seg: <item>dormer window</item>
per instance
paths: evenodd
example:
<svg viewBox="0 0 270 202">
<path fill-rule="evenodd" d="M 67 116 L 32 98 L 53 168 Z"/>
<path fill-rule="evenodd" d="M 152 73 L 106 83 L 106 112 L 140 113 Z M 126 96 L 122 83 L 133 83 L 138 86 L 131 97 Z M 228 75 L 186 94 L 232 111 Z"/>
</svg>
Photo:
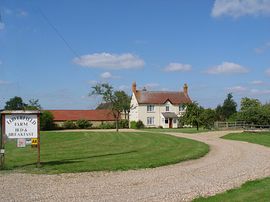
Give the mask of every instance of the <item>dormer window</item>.
<svg viewBox="0 0 270 202">
<path fill-rule="evenodd" d="M 168 105 L 167 107 L 166 105 L 166 111 L 169 111 L 170 110 Z"/>
<path fill-rule="evenodd" d="M 154 105 L 147 105 L 147 112 L 154 112 Z"/>
</svg>

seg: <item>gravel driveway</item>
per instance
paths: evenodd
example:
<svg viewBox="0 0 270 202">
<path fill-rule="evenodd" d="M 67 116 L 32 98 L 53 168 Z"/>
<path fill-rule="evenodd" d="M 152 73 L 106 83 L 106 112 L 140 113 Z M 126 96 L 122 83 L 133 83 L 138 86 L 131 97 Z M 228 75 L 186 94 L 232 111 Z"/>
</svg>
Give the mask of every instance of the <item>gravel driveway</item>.
<svg viewBox="0 0 270 202">
<path fill-rule="evenodd" d="M 186 137 L 204 142 L 210 145 L 211 151 L 203 158 L 163 167 L 135 171 L 115 172 L 104 172 L 50 175 L 37 175 L 14 173 L 0 174 L 0 201 L 118 201 L 189 201 L 201 195 L 206 196 L 215 194 L 239 186 L 249 180 L 270 176 L 270 149 L 263 146 L 237 141 L 224 140 L 219 138 L 229 132 L 210 132 L 198 134 L 173 134 L 177 136 Z"/>
</svg>

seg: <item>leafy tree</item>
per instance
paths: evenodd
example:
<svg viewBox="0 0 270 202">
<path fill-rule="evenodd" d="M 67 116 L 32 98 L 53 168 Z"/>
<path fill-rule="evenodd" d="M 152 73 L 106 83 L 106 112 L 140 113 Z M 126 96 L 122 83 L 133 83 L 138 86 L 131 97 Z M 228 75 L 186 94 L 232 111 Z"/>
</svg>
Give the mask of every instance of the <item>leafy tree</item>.
<svg viewBox="0 0 270 202">
<path fill-rule="evenodd" d="M 246 98 L 242 98 L 241 103 L 241 108 L 239 114 L 239 119 L 244 121 L 248 123 L 251 123 L 259 125 L 269 125 L 270 123 L 270 108 L 269 104 L 262 105 L 260 101 L 257 99 L 253 99 L 245 97 Z"/>
<path fill-rule="evenodd" d="M 40 126 L 41 130 L 50 130 L 54 129 L 54 118 L 52 113 L 48 111 L 43 111 L 43 112 L 40 117 Z"/>
<path fill-rule="evenodd" d="M 121 117 L 121 112 L 125 110 L 127 105 L 127 101 L 129 105 L 129 102 L 127 98 L 129 96 L 123 91 L 114 91 L 112 86 L 107 83 L 102 83 L 100 84 L 95 85 L 97 86 L 92 87 L 93 89 L 90 95 L 101 95 L 104 102 L 105 101 L 107 103 L 111 103 L 112 106 L 111 107 L 112 112 L 115 118 L 116 126 L 116 130 L 118 133 L 119 127 L 119 120 Z"/>
<path fill-rule="evenodd" d="M 203 110 L 202 106 L 201 108 L 197 102 L 193 102 L 189 104 L 187 104 L 187 106 L 186 111 L 183 117 L 181 117 L 180 121 L 183 125 L 184 124 L 195 126 L 197 127 L 197 130 L 199 130 L 199 126 L 201 125 L 200 114 L 201 114 Z"/>
<path fill-rule="evenodd" d="M 209 109 L 203 109 L 200 115 L 200 119 L 201 125 L 205 128 L 210 129 L 214 126 L 214 122 L 215 122 L 217 118 L 216 113 L 216 111 L 212 109 L 208 108 Z"/>
<path fill-rule="evenodd" d="M 16 96 L 10 99 L 10 100 L 6 102 L 6 104 L 4 108 L 6 110 L 24 110 L 26 106 L 26 105 L 23 101 L 21 97 Z"/>
<path fill-rule="evenodd" d="M 231 116 L 237 112 L 237 104 L 233 99 L 232 93 L 228 93 L 230 94 L 227 94 L 227 98 L 224 101 L 222 106 L 220 105 L 217 106 L 216 111 L 218 119 L 219 120 L 223 121 L 227 120 Z"/>
<path fill-rule="evenodd" d="M 39 100 L 37 99 L 31 99 L 30 101 L 29 99 L 29 104 L 26 104 L 25 109 L 30 110 L 41 110 L 42 108 L 40 104 L 39 105 Z"/>
</svg>

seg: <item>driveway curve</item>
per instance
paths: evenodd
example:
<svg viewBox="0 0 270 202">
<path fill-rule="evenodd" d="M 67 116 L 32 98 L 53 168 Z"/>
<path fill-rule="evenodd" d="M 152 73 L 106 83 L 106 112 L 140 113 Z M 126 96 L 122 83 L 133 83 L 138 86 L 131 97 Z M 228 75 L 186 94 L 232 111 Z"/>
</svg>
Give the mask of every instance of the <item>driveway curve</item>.
<svg viewBox="0 0 270 202">
<path fill-rule="evenodd" d="M 0 174 L 0 201 L 118 201 L 189 201 L 199 196 L 209 196 L 239 186 L 249 180 L 270 176 L 270 148 L 254 144 L 243 142 L 220 139 L 220 137 L 230 132 L 212 132 L 196 134 L 189 134 L 169 133 L 172 135 L 188 138 L 204 142 L 210 145 L 210 152 L 203 158 L 180 163 L 173 165 L 150 169 L 126 171 L 122 172 L 103 172 L 49 175 L 38 175 L 15 173 L 5 173 Z"/>
</svg>

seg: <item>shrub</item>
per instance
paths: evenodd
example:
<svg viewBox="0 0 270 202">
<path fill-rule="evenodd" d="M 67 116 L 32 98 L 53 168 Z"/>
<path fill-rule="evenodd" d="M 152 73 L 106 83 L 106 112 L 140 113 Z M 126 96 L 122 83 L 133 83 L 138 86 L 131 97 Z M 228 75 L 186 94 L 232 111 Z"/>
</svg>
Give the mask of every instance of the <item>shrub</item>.
<svg viewBox="0 0 270 202">
<path fill-rule="evenodd" d="M 123 119 L 119 121 L 119 128 L 128 128 L 129 127 L 129 123 L 128 120 L 124 119 Z"/>
<path fill-rule="evenodd" d="M 163 126 L 159 125 L 161 126 L 158 126 L 158 128 L 163 129 Z"/>
<path fill-rule="evenodd" d="M 142 121 L 140 120 L 136 122 L 136 128 L 139 129 L 144 128 L 144 125 Z"/>
<path fill-rule="evenodd" d="M 130 124 L 130 128 L 135 129 L 136 129 L 136 123 L 138 122 L 134 121 L 131 121 Z"/>
<path fill-rule="evenodd" d="M 104 122 L 100 124 L 99 127 L 101 129 L 115 129 L 116 127 L 114 122 L 112 123 L 106 122 Z"/>
<path fill-rule="evenodd" d="M 48 111 L 43 111 L 40 117 L 40 129 L 43 130 L 51 130 L 55 128 L 54 122 L 54 118 L 52 113 Z"/>
<path fill-rule="evenodd" d="M 76 126 L 81 129 L 89 128 L 93 126 L 91 125 L 93 125 L 90 121 L 81 119 L 82 120 L 77 120 L 76 122 Z"/>
<path fill-rule="evenodd" d="M 65 121 L 63 124 L 63 128 L 66 129 L 75 129 L 76 127 L 75 123 L 72 121 Z"/>
</svg>

